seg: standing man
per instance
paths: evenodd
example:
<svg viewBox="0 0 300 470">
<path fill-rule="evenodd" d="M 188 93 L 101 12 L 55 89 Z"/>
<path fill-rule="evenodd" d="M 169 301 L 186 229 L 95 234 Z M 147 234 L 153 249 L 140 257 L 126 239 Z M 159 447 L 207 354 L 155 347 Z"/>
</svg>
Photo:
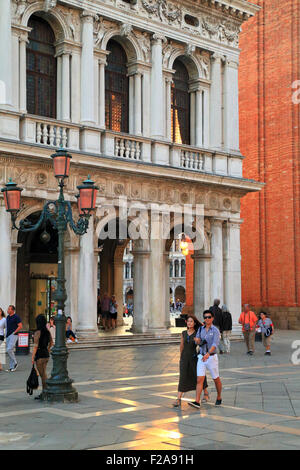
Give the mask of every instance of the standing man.
<svg viewBox="0 0 300 470">
<path fill-rule="evenodd" d="M 217 327 L 221 335 L 222 329 L 222 311 L 220 307 L 219 308 L 220 303 L 220 299 L 214 299 L 214 304 L 209 309 L 209 311 L 213 314 L 214 318 L 213 325 Z M 223 354 L 223 350 L 220 344 L 219 350 L 220 354 Z"/>
<path fill-rule="evenodd" d="M 219 308 L 220 303 L 220 299 L 215 299 L 214 302 L 213 306 L 210 307 L 209 310 L 213 315 L 214 316 L 213 325 L 216 326 L 221 332 L 222 322 L 222 311 L 220 307 Z"/>
<path fill-rule="evenodd" d="M 242 329 L 247 349 L 247 355 L 254 355 L 255 336 L 256 328 L 256 324 L 258 320 L 254 312 L 250 310 L 250 306 L 247 304 L 244 305 L 244 310 L 241 314 L 238 322 L 242 325 Z"/>
<path fill-rule="evenodd" d="M 200 345 L 200 354 L 198 355 L 197 370 L 197 377 L 196 400 L 188 404 L 196 408 L 200 408 L 200 399 L 203 388 L 203 385 L 207 370 L 209 371 L 214 381 L 217 392 L 217 399 L 215 403 L 216 406 L 221 405 L 222 401 L 221 395 L 222 389 L 222 384 L 219 375 L 217 349 L 220 339 L 220 334 L 218 328 L 213 325 L 214 316 L 212 312 L 206 309 L 203 314 L 205 326 L 198 329 L 196 336 L 194 340 L 196 344 Z"/>
<path fill-rule="evenodd" d="M 16 343 L 18 339 L 18 333 L 22 328 L 22 323 L 20 318 L 15 312 L 15 307 L 12 305 L 10 305 L 7 311 L 8 315 L 6 319 L 6 350 L 9 357 L 9 369 L 6 371 L 14 372 L 18 366 L 15 355 L 14 351 Z"/>
<path fill-rule="evenodd" d="M 220 349 L 221 351 L 221 348 L 224 353 L 230 353 L 230 337 L 232 329 L 232 316 L 230 312 L 228 310 L 226 305 L 222 305 L 222 327 L 221 334 Z"/>
</svg>

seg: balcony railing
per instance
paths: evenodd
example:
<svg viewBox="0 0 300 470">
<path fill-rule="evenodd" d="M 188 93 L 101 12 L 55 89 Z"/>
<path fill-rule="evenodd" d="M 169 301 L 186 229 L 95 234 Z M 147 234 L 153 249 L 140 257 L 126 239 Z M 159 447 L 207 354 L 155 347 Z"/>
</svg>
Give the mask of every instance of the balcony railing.
<svg viewBox="0 0 300 470">
<path fill-rule="evenodd" d="M 30 115 L 21 116 L 17 113 L 0 112 L 0 137 L 36 145 L 56 148 L 61 146 L 68 149 L 108 158 L 116 158 L 123 160 L 168 166 L 198 172 L 237 177 L 242 177 L 242 157 L 238 154 L 229 154 L 223 151 L 203 149 L 192 146 L 178 144 L 167 141 L 152 139 L 148 137 L 130 135 L 107 130 L 92 126 L 87 126 Z M 4 126 L 7 121 L 8 125 Z"/>
<path fill-rule="evenodd" d="M 136 160 L 142 160 L 142 143 L 136 140 L 129 138 L 121 138 L 115 137 L 115 156 L 127 159 Z"/>
</svg>

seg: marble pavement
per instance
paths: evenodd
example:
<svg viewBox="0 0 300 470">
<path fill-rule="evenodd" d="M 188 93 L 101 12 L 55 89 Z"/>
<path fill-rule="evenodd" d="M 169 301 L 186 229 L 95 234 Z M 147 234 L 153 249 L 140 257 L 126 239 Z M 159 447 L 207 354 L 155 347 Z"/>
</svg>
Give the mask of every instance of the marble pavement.
<svg viewBox="0 0 300 470">
<path fill-rule="evenodd" d="M 214 407 L 215 393 L 212 381 L 209 379 L 211 402 L 202 406 L 201 411 L 189 408 L 187 401 L 194 398 L 193 392 L 187 394 L 180 410 L 173 409 L 172 404 L 177 394 L 179 345 L 117 348 L 110 350 L 71 351 L 68 364 L 70 374 L 79 393 L 80 401 L 76 404 L 50 404 L 41 403 L 26 394 L 25 383 L 30 370 L 30 356 L 18 356 L 20 366 L 15 373 L 0 372 L 0 449 L 99 449 L 114 450 L 121 449 L 136 450 L 225 449 L 229 450 L 280 449 L 300 450 L 300 366 L 291 363 L 293 341 L 300 340 L 300 331 L 277 331 L 272 344 L 272 357 L 266 357 L 261 343 L 256 343 L 256 354 L 248 358 L 243 342 L 233 342 L 231 355 L 219 356 L 221 375 L 223 383 L 223 406 Z"/>
</svg>

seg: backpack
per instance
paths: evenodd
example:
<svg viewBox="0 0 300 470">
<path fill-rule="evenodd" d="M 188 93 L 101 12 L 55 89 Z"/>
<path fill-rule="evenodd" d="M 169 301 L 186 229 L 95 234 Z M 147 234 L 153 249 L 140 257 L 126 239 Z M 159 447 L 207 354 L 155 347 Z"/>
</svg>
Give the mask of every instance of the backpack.
<svg viewBox="0 0 300 470">
<path fill-rule="evenodd" d="M 31 395 L 33 394 L 33 390 L 38 389 L 39 386 L 38 375 L 34 366 L 33 364 L 31 372 L 27 380 L 27 392 L 30 396 Z"/>
</svg>

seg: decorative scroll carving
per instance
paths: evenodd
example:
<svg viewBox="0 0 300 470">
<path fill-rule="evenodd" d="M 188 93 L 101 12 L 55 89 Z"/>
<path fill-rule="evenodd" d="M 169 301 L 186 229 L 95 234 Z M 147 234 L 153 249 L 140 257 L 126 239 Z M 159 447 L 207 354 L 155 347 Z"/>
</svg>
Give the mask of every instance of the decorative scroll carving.
<svg viewBox="0 0 300 470">
<path fill-rule="evenodd" d="M 165 0 L 141 0 L 142 5 L 147 12 L 151 15 L 156 15 L 162 21 L 166 20 L 170 22 L 180 21 L 182 14 L 180 9 L 174 6 L 172 6 Z"/>
</svg>

